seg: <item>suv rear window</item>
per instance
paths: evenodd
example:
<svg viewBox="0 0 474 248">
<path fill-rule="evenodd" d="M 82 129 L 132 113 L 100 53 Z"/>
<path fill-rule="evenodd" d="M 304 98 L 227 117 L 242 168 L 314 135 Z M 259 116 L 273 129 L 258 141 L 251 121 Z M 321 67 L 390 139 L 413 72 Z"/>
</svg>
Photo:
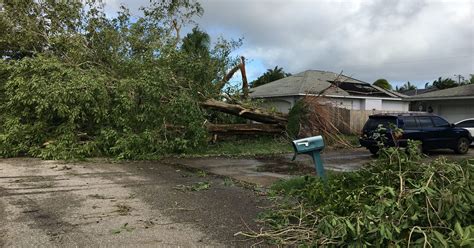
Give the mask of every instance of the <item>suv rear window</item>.
<svg viewBox="0 0 474 248">
<path fill-rule="evenodd" d="M 383 117 L 379 118 L 369 118 L 364 127 L 364 129 L 369 130 L 373 130 L 377 129 L 378 126 L 381 125 L 385 128 L 389 128 L 391 125 L 391 124 L 396 126 L 396 118 L 386 118 Z"/>
</svg>

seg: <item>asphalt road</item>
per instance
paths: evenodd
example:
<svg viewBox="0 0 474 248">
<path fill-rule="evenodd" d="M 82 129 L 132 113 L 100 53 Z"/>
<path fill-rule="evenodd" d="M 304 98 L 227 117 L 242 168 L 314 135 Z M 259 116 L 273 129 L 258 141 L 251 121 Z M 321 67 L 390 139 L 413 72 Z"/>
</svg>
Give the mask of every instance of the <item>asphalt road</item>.
<svg viewBox="0 0 474 248">
<path fill-rule="evenodd" d="M 268 204 L 265 198 L 253 190 L 238 186 L 231 181 L 203 173 L 153 162 L 110 163 L 104 162 L 65 164 L 60 162 L 23 159 L 0 159 L 0 229 L 0 247 L 133 247 L 182 246 L 186 247 L 205 246 L 248 246 L 254 243 L 234 234 L 247 228 L 258 229 L 254 221 L 258 213 Z"/>
<path fill-rule="evenodd" d="M 245 187 L 223 176 L 265 187 L 278 180 L 296 175 L 314 173 L 310 156 L 299 156 L 296 162 L 291 162 L 289 155 L 267 158 L 215 158 L 185 159 L 171 158 L 158 162 L 133 162 L 113 163 L 102 160 L 84 163 L 67 164 L 56 161 L 22 158 L 0 160 L 0 247 L 131 247 L 183 246 L 187 247 L 204 246 L 249 246 L 258 241 L 233 235 L 240 231 L 260 229 L 255 221 L 257 214 L 270 205 L 263 193 L 251 187 Z M 348 171 L 354 170 L 375 158 L 364 149 L 347 150 L 326 150 L 322 156 L 327 169 Z M 468 154 L 458 155 L 449 150 L 430 152 L 427 160 L 443 156 L 453 159 L 474 158 L 474 148 Z"/>
</svg>

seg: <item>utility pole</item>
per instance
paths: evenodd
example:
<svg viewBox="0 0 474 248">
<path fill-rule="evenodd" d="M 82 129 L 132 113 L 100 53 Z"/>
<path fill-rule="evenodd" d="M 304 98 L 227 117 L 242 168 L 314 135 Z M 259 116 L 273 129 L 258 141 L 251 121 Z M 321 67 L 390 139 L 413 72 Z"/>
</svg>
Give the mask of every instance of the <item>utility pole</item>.
<svg viewBox="0 0 474 248">
<path fill-rule="evenodd" d="M 462 84 L 461 83 L 461 79 L 462 77 L 463 82 L 465 78 L 461 75 L 453 75 L 458 78 L 458 85 Z"/>
</svg>

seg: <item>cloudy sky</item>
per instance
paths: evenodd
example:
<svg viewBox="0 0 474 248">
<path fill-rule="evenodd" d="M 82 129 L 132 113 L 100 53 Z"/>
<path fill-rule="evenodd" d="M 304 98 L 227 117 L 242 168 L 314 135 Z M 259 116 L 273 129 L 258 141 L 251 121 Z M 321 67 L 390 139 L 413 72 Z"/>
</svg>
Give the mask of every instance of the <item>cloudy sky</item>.
<svg viewBox="0 0 474 248">
<path fill-rule="evenodd" d="M 453 78 L 457 75 L 467 76 L 474 73 L 474 0 L 330 0 L 200 0 L 205 11 L 204 15 L 196 20 L 200 27 L 215 38 L 221 35 L 227 38 L 244 38 L 244 44 L 235 54 L 244 56 L 250 60 L 247 68 L 250 80 L 256 78 L 268 68 L 283 67 L 287 72 L 296 73 L 309 69 L 314 69 L 340 72 L 371 83 L 379 78 L 387 78 L 394 86 L 409 81 L 423 87 L 426 82 L 430 82 L 440 76 Z M 107 12 L 114 12 L 121 3 L 127 6 L 134 12 L 138 6 L 147 4 L 149 0 L 106 0 Z"/>
</svg>

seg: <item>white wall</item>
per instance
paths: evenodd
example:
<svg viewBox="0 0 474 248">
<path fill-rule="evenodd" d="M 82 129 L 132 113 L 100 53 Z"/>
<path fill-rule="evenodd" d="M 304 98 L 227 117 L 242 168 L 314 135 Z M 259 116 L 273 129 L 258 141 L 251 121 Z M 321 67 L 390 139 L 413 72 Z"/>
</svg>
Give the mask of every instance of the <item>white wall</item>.
<svg viewBox="0 0 474 248">
<path fill-rule="evenodd" d="M 365 109 L 363 110 L 382 110 L 382 100 L 380 99 L 365 99 Z"/>
<path fill-rule="evenodd" d="M 264 108 L 269 109 L 274 109 L 279 112 L 286 113 L 288 113 L 291 108 L 293 107 L 295 102 L 294 97 L 276 97 L 274 98 L 268 98 L 264 99 L 262 104 L 260 105 Z"/>
<path fill-rule="evenodd" d="M 404 111 L 409 111 L 409 102 L 403 101 L 384 100 L 382 100 L 382 110 L 387 111 L 395 111 L 399 112 Z"/>
<path fill-rule="evenodd" d="M 378 99 L 340 98 L 336 98 L 326 98 L 328 103 L 336 107 L 345 108 L 351 110 L 374 110 L 395 111 L 400 112 L 409 110 L 409 102 L 402 101 L 386 100 Z M 287 113 L 294 105 L 297 100 L 301 98 L 300 96 L 296 97 L 289 96 L 291 97 L 283 97 L 265 98 L 261 106 L 268 109 L 274 109 L 280 112 Z"/>
</svg>

